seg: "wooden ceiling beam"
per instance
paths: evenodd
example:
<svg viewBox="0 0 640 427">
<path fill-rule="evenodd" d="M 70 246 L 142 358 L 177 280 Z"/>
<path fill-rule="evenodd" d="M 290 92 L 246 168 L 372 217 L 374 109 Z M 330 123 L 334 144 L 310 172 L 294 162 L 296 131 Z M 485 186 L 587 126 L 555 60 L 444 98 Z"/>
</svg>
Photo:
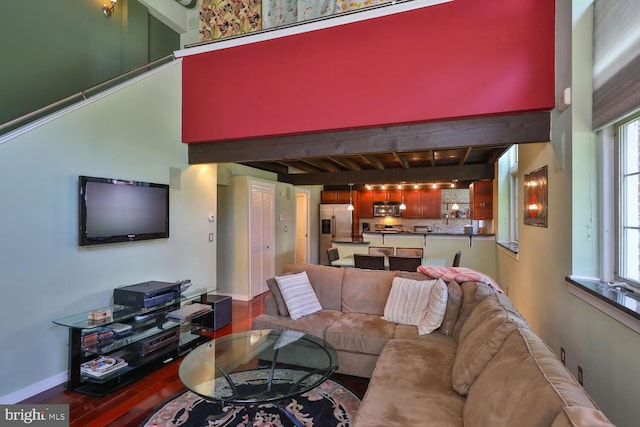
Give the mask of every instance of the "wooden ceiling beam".
<svg viewBox="0 0 640 427">
<path fill-rule="evenodd" d="M 349 170 L 355 170 L 357 171 L 361 170 L 361 169 L 360 165 L 356 162 L 350 159 L 345 158 L 343 159 L 337 158 L 332 156 L 328 156 L 327 158 L 337 164 Z"/>
<path fill-rule="evenodd" d="M 309 134 L 197 143 L 188 144 L 189 164 L 267 161 L 349 155 L 422 151 L 468 147 L 487 147 L 523 143 L 546 142 L 550 141 L 550 111 L 518 113 L 497 116 L 479 117 L 404 125 Z"/>
<path fill-rule="evenodd" d="M 464 155 L 461 158 L 459 164 L 461 166 L 463 166 L 466 162 L 468 158 L 471 153 L 472 149 L 472 147 L 467 147 L 467 148 Z"/>
<path fill-rule="evenodd" d="M 409 168 L 409 165 L 407 159 L 403 156 L 396 152 L 393 152 L 392 154 L 402 167 L 402 168 L 407 169 Z"/>
<path fill-rule="evenodd" d="M 300 159 L 300 161 L 304 162 L 319 169 L 324 171 L 335 172 L 339 172 L 340 170 L 338 167 L 327 161 L 326 161 L 319 159 Z"/>
<path fill-rule="evenodd" d="M 384 170 L 385 168 L 384 164 L 381 161 L 374 157 L 370 155 L 362 155 L 359 157 L 361 157 L 370 164 L 376 169 L 380 170 Z"/>
<path fill-rule="evenodd" d="M 401 169 L 385 169 L 384 174 L 377 170 L 345 171 L 334 173 L 283 174 L 278 176 L 278 181 L 285 182 L 295 185 L 345 185 L 351 183 L 358 185 L 363 184 L 382 184 L 392 182 L 419 182 L 442 181 L 471 181 L 494 178 L 494 164 L 481 164 L 480 165 L 448 166 Z"/>
</svg>

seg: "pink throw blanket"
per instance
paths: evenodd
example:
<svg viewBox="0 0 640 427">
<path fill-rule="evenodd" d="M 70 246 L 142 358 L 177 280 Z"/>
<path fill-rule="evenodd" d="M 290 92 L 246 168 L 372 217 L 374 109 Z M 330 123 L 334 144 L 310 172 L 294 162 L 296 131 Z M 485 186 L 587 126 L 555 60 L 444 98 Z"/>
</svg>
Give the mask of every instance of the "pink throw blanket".
<svg viewBox="0 0 640 427">
<path fill-rule="evenodd" d="M 462 267 L 452 267 L 446 268 L 427 266 L 419 266 L 417 271 L 431 278 L 435 279 L 442 278 L 445 282 L 454 281 L 461 283 L 471 281 L 481 282 L 490 286 L 497 292 L 504 293 L 495 281 L 490 277 L 473 269 Z"/>
</svg>

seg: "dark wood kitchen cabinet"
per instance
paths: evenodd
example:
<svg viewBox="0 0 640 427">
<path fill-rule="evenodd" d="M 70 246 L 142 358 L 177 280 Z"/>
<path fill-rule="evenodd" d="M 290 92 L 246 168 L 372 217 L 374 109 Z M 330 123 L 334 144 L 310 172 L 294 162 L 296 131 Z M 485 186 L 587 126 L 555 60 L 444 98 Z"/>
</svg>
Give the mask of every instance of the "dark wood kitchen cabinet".
<svg viewBox="0 0 640 427">
<path fill-rule="evenodd" d="M 330 204 L 348 204 L 350 201 L 350 194 L 349 190 L 331 190 L 327 191 L 321 191 L 321 203 Z"/>
<path fill-rule="evenodd" d="M 356 217 L 359 218 L 373 218 L 373 210 L 374 192 L 370 190 L 363 190 L 357 192 Z"/>
<path fill-rule="evenodd" d="M 404 192 L 404 202 L 407 208 L 402 213 L 402 218 L 413 219 L 436 219 L 440 218 L 440 213 L 441 195 L 440 190 L 409 190 Z"/>
<path fill-rule="evenodd" d="M 470 202 L 472 219 L 477 220 L 493 219 L 493 181 L 475 181 L 469 186 L 470 192 Z"/>
<path fill-rule="evenodd" d="M 374 190 L 374 202 L 401 202 L 402 195 L 400 190 Z"/>
</svg>

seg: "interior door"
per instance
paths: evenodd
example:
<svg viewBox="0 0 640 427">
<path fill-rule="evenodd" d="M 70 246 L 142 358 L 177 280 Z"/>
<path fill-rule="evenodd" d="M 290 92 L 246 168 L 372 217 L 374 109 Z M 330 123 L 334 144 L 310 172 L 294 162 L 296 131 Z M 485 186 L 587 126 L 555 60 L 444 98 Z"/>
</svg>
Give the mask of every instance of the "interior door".
<svg viewBox="0 0 640 427">
<path fill-rule="evenodd" d="M 268 184 L 261 184 L 252 183 L 250 191 L 250 260 L 249 264 L 250 272 L 250 292 L 252 298 L 266 291 L 267 289 L 266 280 L 275 275 L 275 252 L 274 243 L 275 239 L 274 216 L 274 187 Z"/>
<path fill-rule="evenodd" d="M 296 193 L 296 258 L 295 256 L 296 263 L 308 263 L 309 253 L 309 192 L 298 190 Z"/>
</svg>

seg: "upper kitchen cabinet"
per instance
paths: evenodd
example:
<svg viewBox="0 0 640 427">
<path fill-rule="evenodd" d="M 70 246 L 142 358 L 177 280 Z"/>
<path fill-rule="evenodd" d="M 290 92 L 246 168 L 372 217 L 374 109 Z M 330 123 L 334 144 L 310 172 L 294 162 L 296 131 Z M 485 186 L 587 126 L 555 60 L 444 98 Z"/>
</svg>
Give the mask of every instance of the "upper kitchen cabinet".
<svg viewBox="0 0 640 427">
<path fill-rule="evenodd" d="M 402 217 L 410 219 L 436 219 L 440 218 L 441 204 L 441 195 L 440 190 L 410 190 L 404 192 L 404 202 L 406 206 L 406 209 L 402 211 Z"/>
<path fill-rule="evenodd" d="M 348 204 L 350 201 L 350 194 L 349 190 L 332 190 L 328 191 L 321 191 L 321 203 L 328 204 Z"/>
<path fill-rule="evenodd" d="M 402 195 L 400 190 L 373 190 L 374 195 L 373 197 L 375 202 L 401 202 Z"/>
<path fill-rule="evenodd" d="M 477 220 L 493 219 L 493 181 L 475 181 L 469 186 L 470 192 L 470 202 L 472 219 Z"/>
<path fill-rule="evenodd" d="M 374 192 L 369 190 L 357 191 L 357 218 L 373 218 L 373 212 Z"/>
</svg>

